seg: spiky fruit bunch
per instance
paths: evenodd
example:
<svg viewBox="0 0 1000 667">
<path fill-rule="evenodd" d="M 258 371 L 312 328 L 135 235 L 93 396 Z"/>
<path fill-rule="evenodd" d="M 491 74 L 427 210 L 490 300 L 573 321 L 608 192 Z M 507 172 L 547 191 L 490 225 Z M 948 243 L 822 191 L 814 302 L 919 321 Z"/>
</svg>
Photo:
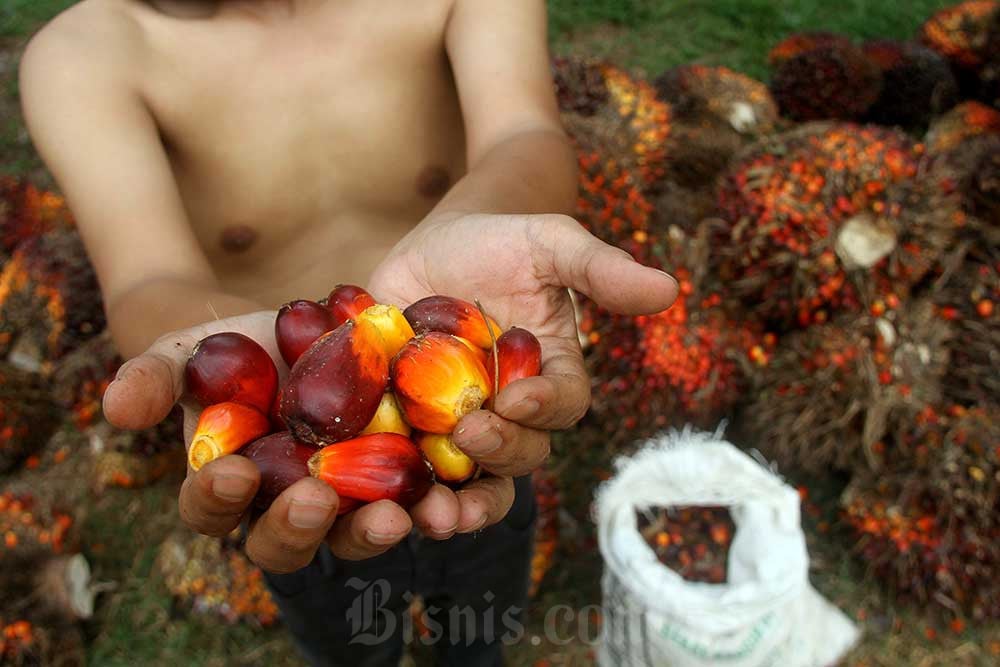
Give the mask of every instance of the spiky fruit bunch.
<svg viewBox="0 0 1000 667">
<path fill-rule="evenodd" d="M 975 101 L 968 101 L 960 104 L 933 122 L 928 131 L 925 141 L 928 153 L 932 155 L 939 155 L 954 149 L 967 139 L 982 135 L 1000 135 L 1000 111 Z"/>
<path fill-rule="evenodd" d="M 575 214 L 578 220 L 593 234 L 606 242 L 628 251 L 640 261 L 647 261 L 649 248 L 648 241 L 653 205 L 644 194 L 643 184 L 620 161 L 597 152 L 578 151 L 579 177 L 578 197 Z"/>
<path fill-rule="evenodd" d="M 592 116 L 608 102 L 609 94 L 600 63 L 572 58 L 558 57 L 552 60 L 552 69 L 558 104 L 561 111 L 586 116 Z"/>
<path fill-rule="evenodd" d="M 762 140 L 738 158 L 723 178 L 719 193 L 720 224 L 717 229 L 710 260 L 734 297 L 753 300 L 757 313 L 784 326 L 796 323 L 801 326 L 822 322 L 838 311 L 858 311 L 880 294 L 893 293 L 900 295 L 924 275 L 950 239 L 955 224 L 953 203 L 937 183 L 915 179 L 923 148 L 901 132 L 881 127 L 837 123 L 807 125 L 794 131 Z"/>
<path fill-rule="evenodd" d="M 533 485 L 538 514 L 536 523 L 534 545 L 531 567 L 531 582 L 529 594 L 532 598 L 536 595 L 543 579 L 554 563 L 556 549 L 559 542 L 559 515 L 560 499 L 556 476 L 548 470 L 538 469 L 533 474 Z"/>
<path fill-rule="evenodd" d="M 5 363 L 0 365 L 0 473 L 8 472 L 44 445 L 55 429 L 56 423 L 56 411 L 51 401 L 47 384 L 36 374 L 24 372 Z"/>
<path fill-rule="evenodd" d="M 783 466 L 814 472 L 828 471 L 830 467 L 847 470 L 881 466 L 884 454 L 884 438 L 918 410 L 939 399 L 939 384 L 948 364 L 946 342 L 951 334 L 949 325 L 937 318 L 930 303 L 922 302 L 902 306 L 897 299 L 877 303 L 870 314 L 843 317 L 830 324 L 820 325 L 784 337 L 767 367 L 755 374 L 751 401 L 741 418 L 741 426 L 751 444 Z"/>
<path fill-rule="evenodd" d="M 996 510 L 1000 497 L 1000 422 L 995 408 L 953 409 L 944 410 L 927 408 L 899 433 L 900 457 L 890 471 L 856 477 L 844 495 L 845 518 L 858 537 L 857 551 L 881 582 L 921 603 L 938 603 L 949 613 L 967 614 L 976 620 L 1000 618 L 1000 522 Z"/>
<path fill-rule="evenodd" d="M 969 0 L 941 10 L 929 18 L 923 25 L 920 32 L 921 41 L 956 65 L 963 68 L 977 68 L 983 64 L 981 53 L 988 37 L 990 22 L 1000 6 L 995 0 Z"/>
<path fill-rule="evenodd" d="M 45 557 L 73 551 L 77 543 L 77 536 L 74 530 L 74 518 L 68 513 L 54 509 L 31 494 L 5 490 L 0 495 L 0 566 L 16 562 L 30 562 L 33 558 L 37 562 Z"/>
<path fill-rule="evenodd" d="M 815 50 L 822 47 L 835 47 L 850 46 L 852 43 L 849 37 L 835 33 L 819 31 L 793 33 L 774 46 L 769 53 L 768 60 L 772 67 L 776 67 L 793 58 L 806 52 Z"/>
<path fill-rule="evenodd" d="M 54 229 L 42 235 L 30 238 L 20 243 L 0 273 L 0 354 L 15 348 L 25 363 L 33 363 L 42 368 L 104 329 L 105 321 L 99 286 L 79 235 L 74 229 Z"/>
<path fill-rule="evenodd" d="M 879 97 L 882 87 L 881 73 L 859 48 L 849 44 L 831 44 L 803 52 L 785 61 L 777 67 L 772 78 L 771 91 L 782 115 L 797 121 L 806 121 L 828 119 L 857 120 L 864 116 Z"/>
<path fill-rule="evenodd" d="M 879 67 L 882 74 L 883 84 L 880 96 L 868 112 L 867 118 L 879 124 L 912 127 L 924 126 L 935 116 L 954 105 L 958 98 L 958 84 L 949 64 L 941 55 L 926 47 L 914 43 L 889 40 L 878 40 L 865 43 L 862 48 L 866 56 Z"/>
<path fill-rule="evenodd" d="M 235 539 L 221 539 L 184 533 L 177 533 L 170 536 L 160 547 L 157 563 L 158 570 L 171 594 L 196 612 L 218 616 L 230 623 L 245 622 L 258 626 L 270 626 L 277 620 L 278 610 L 263 580 L 263 573 L 255 567 L 237 546 Z"/>
<path fill-rule="evenodd" d="M 19 244 L 55 228 L 64 228 L 72 225 L 71 217 L 63 199 L 54 193 L 43 191 L 24 181 L 5 176 L 0 176 L 0 260 L 6 260 Z"/>
</svg>

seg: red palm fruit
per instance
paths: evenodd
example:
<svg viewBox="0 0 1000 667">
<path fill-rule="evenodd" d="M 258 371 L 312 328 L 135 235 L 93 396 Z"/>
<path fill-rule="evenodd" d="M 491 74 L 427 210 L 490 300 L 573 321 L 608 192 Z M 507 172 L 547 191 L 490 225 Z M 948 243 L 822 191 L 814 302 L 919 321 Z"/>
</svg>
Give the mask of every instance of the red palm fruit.
<svg viewBox="0 0 1000 667">
<path fill-rule="evenodd" d="M 368 503 L 386 499 L 405 507 L 412 506 L 424 496 L 433 484 L 433 476 L 429 467 L 412 441 L 402 435 L 390 433 L 381 433 L 362 436 L 322 448 L 309 459 L 308 466 L 311 474 L 330 485 L 342 498 L 349 498 Z"/>
<path fill-rule="evenodd" d="M 279 431 L 288 430 L 287 424 L 284 421 L 280 414 L 281 388 L 280 385 L 269 410 L 268 415 L 272 425 L 272 431 Z"/>
<path fill-rule="evenodd" d="M 450 434 L 463 416 L 479 408 L 490 395 L 490 386 L 486 370 L 469 348 L 455 336 L 439 332 L 431 332 L 412 339 L 398 354 L 392 365 L 392 387 L 407 422 L 413 427 L 429 433 Z"/>
<path fill-rule="evenodd" d="M 458 483 L 463 482 L 471 477 L 475 471 L 476 463 L 454 444 L 451 435 L 424 433 L 419 435 L 416 441 L 421 451 L 434 470 L 435 476 L 439 481 Z"/>
<path fill-rule="evenodd" d="M 319 339 L 303 354 L 292 368 L 282 391 L 280 414 L 291 431 L 298 439 L 314 445 L 322 445 L 352 438 L 360 433 L 374 417 L 388 385 L 389 361 L 385 354 L 385 344 L 378 330 L 370 323 L 349 321 Z"/>
<path fill-rule="evenodd" d="M 417 334 L 432 332 L 442 332 L 463 338 L 486 350 L 492 347 L 492 339 L 483 316 L 475 304 L 452 297 L 436 295 L 424 298 L 410 305 L 403 313 Z M 492 318 L 487 318 L 496 336 L 499 336 L 502 330 Z"/>
<path fill-rule="evenodd" d="M 224 332 L 207 336 L 197 344 L 186 366 L 185 379 L 187 389 L 203 407 L 231 401 L 241 402 L 254 407 L 266 414 L 274 399 L 278 382 L 277 370 L 269 354 L 254 340 L 242 334 L 231 332 Z"/>
<path fill-rule="evenodd" d="M 313 301 L 305 300 L 297 300 L 285 304 L 279 310 L 275 322 L 275 332 L 278 347 L 282 357 L 289 367 L 323 334 L 335 328 L 333 315 L 323 306 Z"/>
<path fill-rule="evenodd" d="M 406 422 L 395 398 L 391 392 L 386 392 L 383 396 L 375 415 L 371 421 L 362 432 L 363 435 L 382 433 L 395 433 L 409 437 L 412 429 Z"/>
<path fill-rule="evenodd" d="M 514 381 L 524 378 L 538 376 L 541 372 L 541 347 L 537 338 L 526 329 L 514 327 L 503 334 L 497 341 L 497 353 L 499 364 L 495 362 L 492 350 L 487 360 L 486 367 L 491 387 L 498 387 L 502 389 Z M 499 383 L 494 385 L 494 374 L 499 365 Z"/>
<path fill-rule="evenodd" d="M 316 448 L 299 442 L 286 430 L 259 439 L 246 446 L 240 454 L 254 462 L 260 471 L 260 484 L 253 504 L 259 509 L 267 509 L 278 495 L 297 481 L 310 475 L 307 463 L 310 457 L 316 452 Z"/>
<path fill-rule="evenodd" d="M 334 328 L 338 327 L 345 322 L 356 317 L 367 308 L 376 305 L 376 301 L 367 291 L 360 287 L 348 284 L 341 284 L 336 286 L 327 298 L 325 304 L 333 319 Z"/>
<path fill-rule="evenodd" d="M 385 341 L 387 358 L 392 359 L 405 344 L 415 335 L 413 330 L 401 311 L 397 307 L 392 305 L 377 304 L 367 308 L 354 319 L 359 320 L 367 320 L 377 328 Z"/>
<path fill-rule="evenodd" d="M 205 408 L 201 413 L 191 445 L 188 451 L 188 460 L 192 469 L 196 471 L 211 461 L 237 452 L 245 445 L 267 434 L 270 429 L 270 421 L 266 415 L 254 407 L 239 402 L 224 402 Z"/>
</svg>

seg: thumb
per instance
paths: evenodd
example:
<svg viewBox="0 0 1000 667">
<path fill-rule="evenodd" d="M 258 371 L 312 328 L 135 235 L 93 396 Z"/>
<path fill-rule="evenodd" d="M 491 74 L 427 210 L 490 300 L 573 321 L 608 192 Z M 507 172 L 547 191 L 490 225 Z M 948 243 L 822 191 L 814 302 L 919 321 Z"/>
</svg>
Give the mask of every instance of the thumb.
<svg viewBox="0 0 1000 667">
<path fill-rule="evenodd" d="M 532 250 L 546 259 L 540 265 L 550 267 L 550 275 L 546 276 L 554 286 L 568 287 L 584 294 L 601 306 L 615 313 L 627 315 L 653 314 L 669 308 L 678 295 L 678 283 L 674 278 L 662 271 L 641 265 L 626 252 L 601 241 L 589 233 L 577 222 L 571 218 L 554 218 L 547 221 L 549 229 L 535 238 L 542 244 Z"/>
<path fill-rule="evenodd" d="M 176 332 L 158 340 L 147 351 L 125 363 L 119 370 L 115 380 L 108 386 L 103 399 L 104 414 L 110 423 L 119 428 L 136 430 L 152 427 L 167 417 L 175 403 L 180 399 L 184 386 L 184 367 L 197 341 L 194 335 Z"/>
</svg>

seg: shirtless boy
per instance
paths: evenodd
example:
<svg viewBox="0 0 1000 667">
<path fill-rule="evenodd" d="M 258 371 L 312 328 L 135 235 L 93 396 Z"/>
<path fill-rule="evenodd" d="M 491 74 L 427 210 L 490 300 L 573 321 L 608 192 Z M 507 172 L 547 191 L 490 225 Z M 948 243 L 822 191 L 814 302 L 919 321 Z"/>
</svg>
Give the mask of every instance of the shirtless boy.
<svg viewBox="0 0 1000 667">
<path fill-rule="evenodd" d="M 505 608 L 521 601 L 530 550 L 531 490 L 522 480 L 548 456 L 548 431 L 568 427 L 584 414 L 590 397 L 567 286 L 620 313 L 653 313 L 668 307 L 677 292 L 673 279 L 594 239 L 569 217 L 575 197 L 575 159 L 560 125 L 549 73 L 544 2 L 536 0 L 82 0 L 51 22 L 30 43 L 21 70 L 23 107 L 35 143 L 68 199 L 99 277 L 112 333 L 127 362 L 105 395 L 105 415 L 120 428 L 145 428 L 161 420 L 183 395 L 182 366 L 194 343 L 212 331 L 241 331 L 262 343 L 280 363 L 273 337 L 274 309 L 289 299 L 322 297 L 338 282 L 365 284 L 378 300 L 404 306 L 433 292 L 480 300 L 503 326 L 524 325 L 543 342 L 543 376 L 515 383 L 497 397 L 494 412 L 480 411 L 463 419 L 456 442 L 491 473 L 456 492 L 439 485 L 409 513 L 389 502 L 374 503 L 336 520 L 337 494 L 316 479 L 301 480 L 250 524 L 245 551 L 266 571 L 287 623 L 312 664 L 393 665 L 401 653 L 399 632 L 372 646 L 352 642 L 345 611 L 359 591 L 344 585 L 351 578 L 387 580 L 392 593 L 379 603 L 398 619 L 405 609 L 400 594 L 423 587 L 430 602 Z M 179 495 L 180 515 L 197 532 L 222 536 L 241 524 L 259 480 L 249 460 L 230 455 L 188 476 Z M 500 664 L 499 639 L 479 626 L 441 644 L 441 664 Z"/>
</svg>

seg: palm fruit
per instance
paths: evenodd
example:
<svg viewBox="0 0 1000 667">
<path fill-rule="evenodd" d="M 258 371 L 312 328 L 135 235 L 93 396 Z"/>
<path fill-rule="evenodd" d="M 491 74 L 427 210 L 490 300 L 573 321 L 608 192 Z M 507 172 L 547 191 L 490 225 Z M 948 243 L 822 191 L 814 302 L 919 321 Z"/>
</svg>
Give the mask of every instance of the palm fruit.
<svg viewBox="0 0 1000 667">
<path fill-rule="evenodd" d="M 332 315 L 324 305 L 308 300 L 297 300 L 285 304 L 279 309 L 275 322 L 276 341 L 281 355 L 286 364 L 291 367 L 306 350 L 320 337 L 334 328 Z"/>
<path fill-rule="evenodd" d="M 319 339 L 297 361 L 281 391 L 280 416 L 297 438 L 309 444 L 320 445 L 349 439 L 359 434 L 373 419 L 388 385 L 389 359 L 385 356 L 386 344 L 377 328 L 368 321 L 349 321 Z"/>
<path fill-rule="evenodd" d="M 325 305 L 332 315 L 332 328 L 338 327 L 346 321 L 353 319 L 367 308 L 376 304 L 374 298 L 362 288 L 354 285 L 340 284 L 333 289 L 325 301 Z"/>
<path fill-rule="evenodd" d="M 881 75 L 878 68 L 868 59 L 860 49 L 850 44 L 831 44 L 803 52 L 781 63 L 772 76 L 771 91 L 782 115 L 799 122 L 827 119 L 856 120 L 864 116 L 879 97 L 882 87 Z"/>
<path fill-rule="evenodd" d="M 511 383 L 521 379 L 541 375 L 541 346 L 537 338 L 530 332 L 523 328 L 512 327 L 498 338 L 496 346 L 496 356 L 491 349 L 486 365 L 490 386 L 497 390 L 501 390 Z"/>
<path fill-rule="evenodd" d="M 254 462 L 260 472 L 260 484 L 253 502 L 258 509 L 266 510 L 277 497 L 287 488 L 299 480 L 310 476 L 308 461 L 317 448 L 298 442 L 287 430 L 260 438 L 245 447 L 239 454 Z"/>
<path fill-rule="evenodd" d="M 844 470 L 875 469 L 884 465 L 885 438 L 926 406 L 940 400 L 940 382 L 948 367 L 947 341 L 952 334 L 951 327 L 937 316 L 930 302 L 901 303 L 897 297 L 875 303 L 870 313 L 843 316 L 832 322 L 787 335 L 780 342 L 766 367 L 755 373 L 749 402 L 743 411 L 738 426 L 749 442 L 785 469 L 800 469 L 809 472 L 827 472 L 832 468 Z"/>
<path fill-rule="evenodd" d="M 435 477 L 439 482 L 456 483 L 461 483 L 472 477 L 476 469 L 476 463 L 454 444 L 450 434 L 442 434 L 422 433 L 415 438 L 415 442 L 426 459 L 433 469 Z"/>
<path fill-rule="evenodd" d="M 385 354 L 388 359 L 392 359 L 399 351 L 415 334 L 413 329 L 402 312 L 396 306 L 390 305 L 376 304 L 366 309 L 355 318 L 359 321 L 364 320 L 371 323 L 380 333 L 385 343 Z"/>
<path fill-rule="evenodd" d="M 400 352 L 392 364 L 392 389 L 406 420 L 414 428 L 431 433 L 450 434 L 462 417 L 480 408 L 492 393 L 486 370 L 470 349 L 453 335 L 432 331 L 412 339 Z"/>
<path fill-rule="evenodd" d="M 735 298 L 754 301 L 756 313 L 781 326 L 820 324 L 839 311 L 859 312 L 875 299 L 890 293 L 903 295 L 926 274 L 952 237 L 959 213 L 956 201 L 934 179 L 915 179 L 924 149 L 900 132 L 880 127 L 838 123 L 808 124 L 794 131 L 764 139 L 736 160 L 720 184 L 719 199 L 720 220 L 713 230 L 713 250 L 708 260 Z"/>
<path fill-rule="evenodd" d="M 230 401 L 237 401 L 255 408 L 265 414 L 269 412 L 277 390 L 278 376 L 274 363 L 269 354 L 254 340 L 242 334 L 233 332 L 225 332 L 211 335 L 201 340 L 195 347 L 185 367 L 185 387 L 203 407 Z"/>
<path fill-rule="evenodd" d="M 361 436 L 327 446 L 317 451 L 307 462 L 311 475 L 330 485 L 342 499 L 348 499 L 368 503 L 384 500 L 390 500 L 405 508 L 412 506 L 426 495 L 433 483 L 433 474 L 415 444 L 406 437 L 391 432 Z"/>
<path fill-rule="evenodd" d="M 888 40 L 867 41 L 862 47 L 865 55 L 878 66 L 882 74 L 883 84 L 880 96 L 868 111 L 867 118 L 873 122 L 885 125 L 898 125 L 909 128 L 926 126 L 933 117 L 954 106 L 958 99 L 958 84 L 949 64 L 941 55 L 926 47 L 913 43 Z"/>
<path fill-rule="evenodd" d="M 386 392 L 383 396 L 375 415 L 371 421 L 362 432 L 362 436 L 377 433 L 395 433 L 409 437 L 411 433 L 411 428 L 406 422 L 398 403 L 391 392 Z"/>
<path fill-rule="evenodd" d="M 404 315 L 416 334 L 424 334 L 430 332 L 441 332 L 462 338 L 483 349 L 490 349 L 494 338 L 499 336 L 502 330 L 492 318 L 484 317 L 475 304 L 452 297 L 434 295 L 422 299 L 412 304 L 404 310 Z"/>
<path fill-rule="evenodd" d="M 920 38 L 923 43 L 940 54 L 961 69 L 975 69 L 983 64 L 982 53 L 988 34 L 990 22 L 1000 7 L 996 0 L 969 0 L 943 9 L 931 16 L 921 27 Z"/>
<path fill-rule="evenodd" d="M 0 473 L 9 472 L 28 457 L 43 447 L 58 425 L 56 408 L 52 402 L 48 384 L 38 375 L 20 370 L 4 362 L 0 367 Z"/>
<path fill-rule="evenodd" d="M 209 406 L 202 411 L 188 452 L 188 463 L 195 472 L 208 463 L 224 456 L 237 453 L 241 448 L 268 433 L 270 429 L 270 419 L 257 409 L 246 404 L 234 402 L 225 402 Z"/>
</svg>

